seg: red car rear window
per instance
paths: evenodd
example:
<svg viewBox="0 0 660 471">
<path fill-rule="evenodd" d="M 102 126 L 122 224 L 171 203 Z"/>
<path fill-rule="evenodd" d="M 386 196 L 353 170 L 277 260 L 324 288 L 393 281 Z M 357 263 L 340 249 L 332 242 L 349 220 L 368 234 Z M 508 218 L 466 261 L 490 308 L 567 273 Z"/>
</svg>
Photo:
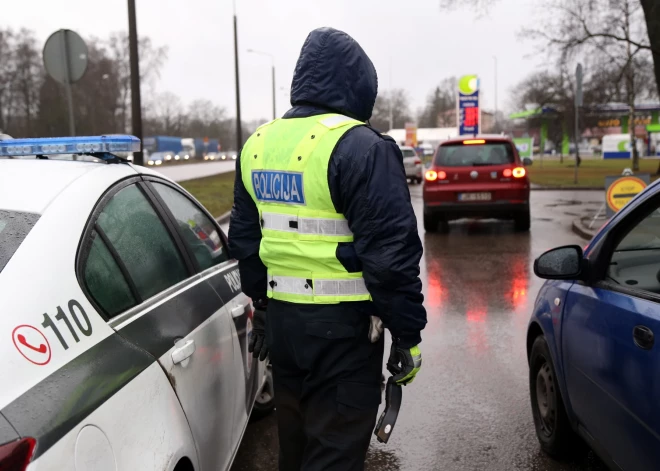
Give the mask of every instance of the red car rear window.
<svg viewBox="0 0 660 471">
<path fill-rule="evenodd" d="M 484 144 L 470 144 L 466 145 L 461 142 L 456 142 L 440 146 L 436 155 L 434 163 L 436 166 L 445 167 L 479 166 L 500 165 L 510 164 L 515 162 L 514 152 L 512 146 L 507 142 L 487 142 Z"/>
</svg>

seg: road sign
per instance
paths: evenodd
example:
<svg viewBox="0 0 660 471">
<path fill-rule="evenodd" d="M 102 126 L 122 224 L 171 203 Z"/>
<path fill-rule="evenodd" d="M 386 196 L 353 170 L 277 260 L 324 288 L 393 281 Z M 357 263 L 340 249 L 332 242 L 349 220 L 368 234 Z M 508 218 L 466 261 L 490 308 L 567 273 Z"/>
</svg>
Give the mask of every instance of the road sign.
<svg viewBox="0 0 660 471">
<path fill-rule="evenodd" d="M 645 189 L 650 183 L 650 174 L 636 174 L 638 175 L 609 176 L 605 180 L 607 215 L 612 216 L 621 209 L 635 196 Z"/>
<path fill-rule="evenodd" d="M 43 59 L 46 70 L 53 79 L 63 84 L 69 84 L 74 83 L 82 78 L 86 70 L 88 61 L 88 52 L 86 44 L 78 34 L 70 30 L 63 29 L 55 32 L 47 40 L 43 50 Z"/>
<path fill-rule="evenodd" d="M 85 72 L 87 67 L 88 57 L 88 52 L 86 44 L 78 34 L 70 30 L 63 29 L 57 31 L 50 36 L 46 42 L 43 52 L 43 59 L 46 70 L 51 77 L 65 86 L 68 108 L 70 133 L 73 137 L 75 134 L 75 126 L 73 108 L 73 102 L 71 90 L 71 84 L 81 79 Z"/>
<path fill-rule="evenodd" d="M 475 135 L 479 133 L 480 129 L 480 116 L 481 118 L 479 103 L 479 78 L 475 75 L 468 75 L 459 78 L 458 85 L 457 108 L 457 114 L 459 131 L 459 135 Z"/>
<path fill-rule="evenodd" d="M 516 147 L 521 158 L 526 158 L 533 159 L 533 148 L 534 138 L 532 137 L 530 138 L 514 138 L 513 140 Z"/>
</svg>

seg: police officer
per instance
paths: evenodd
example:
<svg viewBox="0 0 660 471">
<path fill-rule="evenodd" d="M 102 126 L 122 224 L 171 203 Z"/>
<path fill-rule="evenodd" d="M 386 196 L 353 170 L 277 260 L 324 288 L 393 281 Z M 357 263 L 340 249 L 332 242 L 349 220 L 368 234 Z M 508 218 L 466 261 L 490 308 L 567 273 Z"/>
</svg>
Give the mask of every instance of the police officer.
<svg viewBox="0 0 660 471">
<path fill-rule="evenodd" d="M 291 91 L 292 108 L 281 118 L 259 127 L 246 143 L 237 162 L 234 202 L 229 229 L 230 251 L 239 262 L 243 291 L 252 298 L 255 309 L 250 351 L 262 361 L 269 355 L 272 363 L 280 449 L 279 466 L 282 471 L 315 470 L 362 471 L 381 397 L 380 383 L 383 360 L 382 324 L 390 330 L 393 340 L 388 365 L 397 383 L 411 383 L 421 366 L 420 333 L 427 322 L 418 270 L 422 251 L 399 148 L 394 141 L 368 126 L 377 94 L 377 77 L 374 65 L 358 43 L 346 33 L 328 27 L 312 30 L 304 43 L 295 70 Z"/>
</svg>

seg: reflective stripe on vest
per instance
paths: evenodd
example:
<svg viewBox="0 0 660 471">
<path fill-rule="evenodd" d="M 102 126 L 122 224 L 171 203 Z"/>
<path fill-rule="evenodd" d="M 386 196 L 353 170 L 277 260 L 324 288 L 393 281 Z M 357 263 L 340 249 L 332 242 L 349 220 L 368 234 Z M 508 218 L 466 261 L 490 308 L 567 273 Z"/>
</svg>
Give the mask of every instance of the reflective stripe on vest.
<svg viewBox="0 0 660 471">
<path fill-rule="evenodd" d="M 347 219 L 314 218 L 308 217 L 301 217 L 294 215 L 265 212 L 262 215 L 262 228 L 270 230 L 312 235 L 326 235 L 349 236 L 353 235 L 349 228 Z"/>
<path fill-rule="evenodd" d="M 307 279 L 288 276 L 268 275 L 268 290 L 276 296 L 272 296 L 277 298 L 276 294 L 284 294 L 303 295 L 311 297 L 340 296 L 369 295 L 363 278 L 341 279 Z"/>
</svg>

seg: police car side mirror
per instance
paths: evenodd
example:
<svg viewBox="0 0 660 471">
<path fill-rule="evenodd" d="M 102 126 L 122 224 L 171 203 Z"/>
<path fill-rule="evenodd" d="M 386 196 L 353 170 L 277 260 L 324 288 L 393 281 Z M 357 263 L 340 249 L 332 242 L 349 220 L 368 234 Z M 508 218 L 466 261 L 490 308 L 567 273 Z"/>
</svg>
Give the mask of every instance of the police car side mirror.
<svg viewBox="0 0 660 471">
<path fill-rule="evenodd" d="M 534 265 L 534 272 L 538 277 L 551 280 L 579 279 L 584 269 L 584 260 L 582 248 L 576 245 L 569 245 L 560 247 L 547 251 L 535 260 Z"/>
</svg>

